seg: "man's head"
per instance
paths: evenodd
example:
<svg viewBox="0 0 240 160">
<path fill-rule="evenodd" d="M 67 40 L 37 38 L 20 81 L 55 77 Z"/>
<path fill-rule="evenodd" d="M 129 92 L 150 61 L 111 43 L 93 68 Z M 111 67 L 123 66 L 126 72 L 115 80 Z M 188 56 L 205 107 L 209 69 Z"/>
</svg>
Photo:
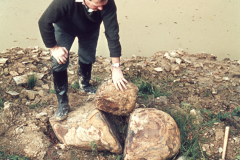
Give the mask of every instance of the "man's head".
<svg viewBox="0 0 240 160">
<path fill-rule="evenodd" d="M 91 9 L 94 11 L 101 10 L 103 9 L 103 6 L 107 4 L 108 0 L 85 0 L 85 4 Z"/>
</svg>

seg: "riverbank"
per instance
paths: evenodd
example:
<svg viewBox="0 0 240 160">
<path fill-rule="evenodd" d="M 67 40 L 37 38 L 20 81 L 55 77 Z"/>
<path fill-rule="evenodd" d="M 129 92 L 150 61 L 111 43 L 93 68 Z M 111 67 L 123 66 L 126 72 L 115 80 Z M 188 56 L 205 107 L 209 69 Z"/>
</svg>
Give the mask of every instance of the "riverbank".
<svg viewBox="0 0 240 160">
<path fill-rule="evenodd" d="M 195 111 L 197 117 L 196 121 L 201 125 L 198 136 L 206 140 L 201 144 L 199 140 L 199 153 L 204 152 L 198 158 L 205 158 L 220 159 L 225 126 L 230 125 L 230 132 L 226 160 L 236 159 L 240 154 L 239 148 L 240 142 L 240 123 L 239 125 L 240 111 L 239 105 L 240 103 L 240 66 L 239 61 L 226 59 L 219 61 L 215 55 L 203 53 L 190 54 L 183 50 L 160 51 L 148 57 L 136 56 L 121 59 L 121 67 L 127 80 L 136 84 L 139 88 L 139 95 L 137 101 L 136 107 L 152 107 L 166 111 L 168 107 L 171 111 L 170 114 L 178 112 L 188 115 Z M 114 159 L 118 156 L 110 154 L 103 156 L 106 153 L 100 153 L 96 156 L 92 156 L 90 152 L 85 152 L 72 147 L 61 148 L 61 144 L 54 135 L 48 120 L 53 114 L 57 108 L 57 100 L 54 93 L 51 72 L 51 56 L 48 50 L 36 47 L 23 48 L 15 47 L 16 48 L 7 49 L 0 54 L 1 63 L 0 68 L 1 77 L 0 78 L 1 88 L 0 92 L 1 98 L 1 102 L 5 102 L 9 101 L 15 104 L 19 110 L 8 127 L 0 122 L 0 146 L 6 154 L 26 155 L 32 158 L 41 153 L 44 159 L 73 159 L 74 157 L 78 159 L 92 159 L 90 158 Z M 76 74 L 77 68 L 77 55 L 71 51 L 70 56 L 70 65 L 68 69 L 69 81 L 69 94 L 71 110 L 93 100 L 95 96 L 90 96 L 78 91 L 76 86 L 77 78 Z M 106 57 L 97 57 L 96 62 L 93 66 L 93 73 L 91 82 L 96 88 L 104 82 L 111 79 L 111 67 L 110 58 Z M 26 75 L 33 72 L 41 75 L 35 86 L 32 91 L 26 83 L 18 85 L 14 77 Z M 193 140 L 194 133 L 188 132 L 185 139 Z M 43 112 L 47 112 L 47 117 L 43 119 L 36 118 Z M 38 143 L 33 142 L 37 135 L 39 139 Z M 4 117 L 0 113 L 0 120 L 3 121 Z M 44 150 L 40 150 L 38 146 L 44 146 Z M 124 124 L 119 119 L 119 124 Z M 187 145 L 191 148 L 191 143 Z"/>
</svg>

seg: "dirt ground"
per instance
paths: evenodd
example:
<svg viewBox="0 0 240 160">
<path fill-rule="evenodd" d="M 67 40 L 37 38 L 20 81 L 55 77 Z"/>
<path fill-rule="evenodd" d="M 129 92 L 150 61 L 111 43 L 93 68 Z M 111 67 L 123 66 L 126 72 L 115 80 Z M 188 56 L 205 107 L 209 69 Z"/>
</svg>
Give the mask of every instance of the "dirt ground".
<svg viewBox="0 0 240 160">
<path fill-rule="evenodd" d="M 8 49 L 0 54 L 0 59 L 4 58 L 8 60 L 0 65 L 0 80 L 1 88 L 0 93 L 2 101 L 15 103 L 19 109 L 19 113 L 5 132 L 0 135 L 0 147 L 5 154 L 13 154 L 22 156 L 26 155 L 25 150 L 26 144 L 35 142 L 34 138 L 36 135 L 40 136 L 43 145 L 42 150 L 38 155 L 41 153 L 43 159 L 88 159 L 114 160 L 119 156 L 108 152 L 100 152 L 97 156 L 87 151 L 83 151 L 71 146 L 63 148 L 53 132 L 48 119 L 36 119 L 36 115 L 44 111 L 48 112 L 48 116 L 52 116 L 57 108 L 57 99 L 53 91 L 53 85 L 51 73 L 51 61 L 49 51 L 36 47 L 22 48 L 16 47 Z M 239 62 L 226 59 L 218 62 L 216 56 L 204 53 L 190 54 L 182 50 L 173 50 L 175 51 L 158 52 L 149 57 L 134 56 L 131 58 L 121 60 L 121 67 L 126 78 L 129 82 L 133 82 L 140 77 L 145 80 L 154 87 L 160 87 L 162 93 L 169 94 L 167 101 L 174 108 L 179 108 L 184 111 L 189 111 L 181 104 L 188 104 L 194 109 L 199 110 L 208 110 L 215 114 L 222 113 L 230 113 L 240 105 L 240 73 Z M 240 151 L 239 147 L 240 143 L 240 123 L 238 115 L 229 119 L 225 120 L 203 129 L 204 132 L 202 136 L 210 140 L 203 144 L 203 150 L 207 152 L 209 159 L 220 159 L 221 155 L 220 149 L 223 145 L 223 137 L 226 125 L 230 126 L 229 142 L 227 148 L 226 160 L 236 159 L 236 155 L 240 155 Z M 70 52 L 70 63 L 68 71 L 69 79 L 69 98 L 71 110 L 93 100 L 94 96 L 83 93 L 73 87 L 74 82 L 78 82 L 76 74 L 77 68 L 77 54 Z M 93 66 L 93 73 L 91 82 L 96 88 L 104 82 L 111 79 L 111 73 L 110 58 L 102 57 L 97 57 L 96 62 Z M 26 94 L 25 90 L 30 90 L 27 84 L 17 85 L 13 77 L 26 74 L 32 71 L 45 74 L 41 80 L 37 80 L 37 85 L 32 89 L 35 91 L 43 90 L 47 95 L 36 95 L 34 99 L 30 99 Z M 160 108 L 158 106 L 148 104 L 154 99 L 153 95 L 146 98 L 139 96 L 137 100 L 138 107 L 150 107 Z M 127 117 L 117 117 L 116 122 L 121 126 L 125 126 Z M 202 115 L 203 121 L 207 121 L 211 118 L 208 114 Z M 20 93 L 17 95 L 13 95 L 8 91 L 14 91 Z M 24 128 L 24 133 L 19 134 L 21 127 Z M 26 134 L 31 132 L 32 139 Z M 4 109 L 0 109 L 0 117 L 2 114 Z M 124 140 L 124 131 L 120 134 Z M 29 139 L 22 142 L 18 139 Z M 29 159 L 41 159 L 39 157 Z"/>
</svg>

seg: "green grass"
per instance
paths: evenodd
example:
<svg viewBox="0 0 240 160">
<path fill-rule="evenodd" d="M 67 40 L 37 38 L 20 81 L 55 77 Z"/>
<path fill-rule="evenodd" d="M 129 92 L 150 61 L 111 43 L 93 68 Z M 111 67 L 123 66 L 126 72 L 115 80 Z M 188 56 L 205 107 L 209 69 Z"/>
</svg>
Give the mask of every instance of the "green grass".
<svg viewBox="0 0 240 160">
<path fill-rule="evenodd" d="M 69 86 L 71 87 L 75 90 L 78 90 L 80 88 L 79 83 L 75 82 L 73 82 L 75 83 Z"/>
<path fill-rule="evenodd" d="M 202 125 L 200 124 L 195 123 L 196 119 L 196 117 L 189 114 L 187 114 L 180 112 L 171 113 L 169 109 L 170 108 L 166 109 L 166 112 L 171 115 L 177 124 L 180 131 L 181 137 L 181 146 L 178 155 L 174 155 L 176 156 L 172 158 L 176 158 L 179 155 L 184 157 L 189 160 L 194 160 L 202 158 L 207 158 L 207 155 L 202 151 L 201 144 L 203 144 L 206 140 L 201 137 L 202 131 Z"/>
<path fill-rule="evenodd" d="M 91 141 L 90 144 L 92 150 L 91 154 L 93 155 L 91 156 L 96 156 L 98 153 L 97 149 L 97 145 L 96 141 Z"/>
<path fill-rule="evenodd" d="M 31 109 L 33 109 L 42 107 L 43 106 L 47 104 L 43 103 L 40 103 L 42 104 L 33 104 L 28 107 Z"/>
<path fill-rule="evenodd" d="M 53 94 L 56 94 L 56 91 L 54 89 L 50 89 L 49 92 Z"/>
<path fill-rule="evenodd" d="M 238 107 L 233 110 L 233 111 L 222 114 L 224 113 L 220 112 L 218 114 L 214 114 L 212 111 L 203 109 L 201 111 L 202 117 L 205 117 L 206 121 L 203 125 L 210 126 L 212 126 L 214 123 L 219 122 L 219 123 L 234 116 L 239 116 L 240 118 L 240 107 Z"/>
<path fill-rule="evenodd" d="M 27 83 L 29 88 L 32 89 L 34 88 L 36 84 L 37 78 L 34 74 L 33 74 L 29 76 L 28 79 Z"/>
<path fill-rule="evenodd" d="M 172 94 L 168 92 L 164 89 L 159 87 L 157 87 L 153 85 L 149 82 L 146 81 L 141 78 L 136 78 L 138 79 L 135 79 L 133 83 L 137 86 L 139 90 L 138 94 L 140 98 L 143 98 L 143 100 L 146 100 L 151 97 L 156 98 L 156 97 L 165 96 L 169 97 Z"/>
<path fill-rule="evenodd" d="M 0 97 L 0 109 L 3 108 L 4 104 L 4 100 Z"/>
<path fill-rule="evenodd" d="M 2 149 L 1 147 L 0 149 L 0 159 L 3 160 L 29 160 L 26 156 L 22 157 L 19 156 L 14 154 L 10 155 L 6 155 Z"/>
</svg>

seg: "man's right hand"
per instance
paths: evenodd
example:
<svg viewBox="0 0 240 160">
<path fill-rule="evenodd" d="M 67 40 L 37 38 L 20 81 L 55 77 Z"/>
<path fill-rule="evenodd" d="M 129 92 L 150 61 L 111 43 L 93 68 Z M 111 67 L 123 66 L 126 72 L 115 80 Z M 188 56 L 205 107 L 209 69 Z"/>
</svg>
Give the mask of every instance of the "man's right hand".
<svg viewBox="0 0 240 160">
<path fill-rule="evenodd" d="M 65 64 L 67 61 L 68 56 L 68 52 L 66 48 L 64 47 L 60 47 L 56 45 L 55 47 L 51 48 L 50 49 L 51 52 L 53 57 L 54 57 L 59 64 Z"/>
</svg>

